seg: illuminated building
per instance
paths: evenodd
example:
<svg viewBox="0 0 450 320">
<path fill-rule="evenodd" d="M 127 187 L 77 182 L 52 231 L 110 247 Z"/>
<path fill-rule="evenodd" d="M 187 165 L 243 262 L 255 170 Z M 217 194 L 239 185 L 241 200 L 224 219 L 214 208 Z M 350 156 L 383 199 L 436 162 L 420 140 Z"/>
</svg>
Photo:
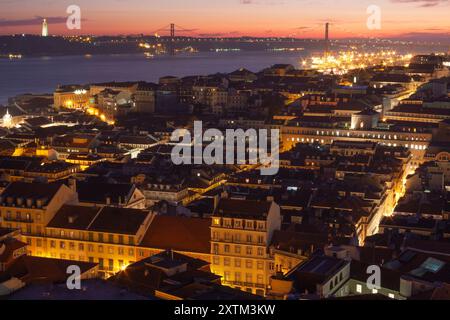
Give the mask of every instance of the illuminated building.
<svg viewBox="0 0 450 320">
<path fill-rule="evenodd" d="M 111 275 L 136 261 L 136 247 L 142 240 L 154 216 L 147 211 L 132 209 L 104 207 L 63 206 L 49 223 L 46 229 L 46 237 L 35 245 L 32 252 L 38 256 L 46 255 L 55 258 L 68 259 L 80 261 L 98 262 L 100 272 Z"/>
<path fill-rule="evenodd" d="M 1 194 L 0 199 L 0 210 L 2 218 L 0 225 L 2 227 L 19 229 L 24 237 L 22 239 L 30 245 L 35 238 L 43 235 L 45 231 L 46 226 L 63 204 L 77 201 L 76 193 L 65 185 L 61 184 L 56 184 L 35 183 L 31 184 L 22 182 L 11 182 L 8 186 Z"/>
<path fill-rule="evenodd" d="M 325 145 L 330 145 L 335 141 L 364 141 L 380 143 L 380 144 L 393 147 L 405 147 L 411 150 L 413 157 L 413 164 L 418 165 L 423 161 L 423 157 L 429 145 L 432 138 L 432 128 L 428 126 L 424 126 L 419 123 L 407 122 L 403 124 L 395 123 L 385 126 L 381 122 L 378 127 L 367 128 L 369 127 L 351 129 L 350 124 L 351 120 L 349 119 L 339 122 L 339 118 L 321 117 L 301 117 L 288 121 L 282 129 L 283 148 L 288 150 L 299 143 L 317 143 Z"/>
<path fill-rule="evenodd" d="M 60 86 L 55 90 L 54 95 L 54 107 L 58 109 L 62 107 L 66 108 L 75 109 L 80 109 L 89 107 L 91 105 L 91 101 L 90 97 L 89 88 L 81 86 Z"/>
<path fill-rule="evenodd" d="M 255 201 L 243 200 L 221 199 L 212 219 L 211 232 L 211 256 L 212 262 L 211 269 L 213 273 L 221 275 L 223 284 L 249 292 L 264 296 L 269 285 L 270 277 L 275 273 L 274 262 L 270 256 L 269 247 L 274 231 L 279 230 L 281 226 L 280 208 L 274 201 Z"/>
<path fill-rule="evenodd" d="M 46 226 L 45 233 L 38 237 L 27 240 L 29 244 L 29 252 L 34 256 L 55 258 L 98 263 L 102 277 L 108 277 L 126 268 L 129 265 L 166 250 L 171 250 L 178 253 L 210 263 L 210 219 L 203 219 L 155 215 L 149 211 L 105 206 L 90 207 L 77 205 L 64 205 L 55 213 L 53 218 Z"/>
<path fill-rule="evenodd" d="M 13 119 L 11 115 L 9 114 L 9 110 L 7 109 L 5 114 L 2 119 L 3 121 L 2 125 L 4 126 L 2 127 L 8 128 L 8 129 L 13 127 Z"/>
<path fill-rule="evenodd" d="M 43 19 L 42 28 L 42 34 L 41 32 L 42 37 L 47 37 L 49 33 L 48 32 L 48 24 L 46 19 Z"/>
<path fill-rule="evenodd" d="M 58 158 L 64 160 L 68 158 L 72 154 L 86 154 L 93 153 L 96 147 L 100 144 L 98 140 L 98 135 L 94 134 L 67 134 L 65 135 L 56 137 L 49 143 L 51 148 L 53 148 L 58 154 Z"/>
</svg>

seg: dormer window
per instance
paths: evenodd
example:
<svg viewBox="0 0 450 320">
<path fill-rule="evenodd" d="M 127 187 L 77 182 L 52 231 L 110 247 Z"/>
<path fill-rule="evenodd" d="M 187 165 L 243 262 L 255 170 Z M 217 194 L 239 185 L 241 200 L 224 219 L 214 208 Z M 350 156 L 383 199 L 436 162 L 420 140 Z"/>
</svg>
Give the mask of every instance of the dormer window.
<svg viewBox="0 0 450 320">
<path fill-rule="evenodd" d="M 231 228 L 232 226 L 231 219 L 224 219 L 224 226 L 228 228 Z"/>
</svg>

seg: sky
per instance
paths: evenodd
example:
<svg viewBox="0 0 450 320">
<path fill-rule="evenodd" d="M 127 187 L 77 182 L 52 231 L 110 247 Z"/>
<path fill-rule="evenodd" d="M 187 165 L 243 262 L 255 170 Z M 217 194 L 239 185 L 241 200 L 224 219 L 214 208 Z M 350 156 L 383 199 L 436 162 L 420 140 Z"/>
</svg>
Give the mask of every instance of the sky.
<svg viewBox="0 0 450 320">
<path fill-rule="evenodd" d="M 450 39 L 450 0 L 0 0 L 0 34 L 40 34 L 43 16 L 49 20 L 49 33 L 55 35 L 82 35 L 154 34 L 157 30 L 162 35 L 168 34 L 163 29 L 172 22 L 185 29 L 178 35 L 227 37 L 238 36 L 290 36 L 302 38 L 314 38 L 323 37 L 324 22 L 331 22 L 331 37 L 336 38 L 359 37 L 420 39 L 421 38 L 443 40 Z M 69 30 L 66 26 L 68 5 L 77 4 L 81 10 L 81 30 Z M 373 12 L 366 11 L 372 4 L 380 7 L 380 29 L 369 29 L 366 22 Z"/>
</svg>

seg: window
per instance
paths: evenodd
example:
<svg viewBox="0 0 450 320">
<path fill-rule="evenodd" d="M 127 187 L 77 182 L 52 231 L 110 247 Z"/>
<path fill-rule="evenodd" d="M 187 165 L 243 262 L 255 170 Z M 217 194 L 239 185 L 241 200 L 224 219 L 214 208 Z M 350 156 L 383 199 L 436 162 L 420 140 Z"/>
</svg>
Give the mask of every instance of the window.
<svg viewBox="0 0 450 320">
<path fill-rule="evenodd" d="M 235 248 L 235 252 L 236 254 L 240 254 L 241 252 L 241 247 L 240 246 L 236 246 Z"/>
<path fill-rule="evenodd" d="M 133 236 L 129 236 L 128 241 L 129 239 L 129 243 L 130 245 L 134 245 L 135 241 L 134 243 L 134 237 Z"/>
<path fill-rule="evenodd" d="M 230 266 L 230 259 L 228 258 L 224 258 L 224 266 Z"/>
<path fill-rule="evenodd" d="M 64 241 L 61 241 L 60 244 L 60 249 L 65 249 L 66 246 Z"/>
<path fill-rule="evenodd" d="M 252 255 L 252 247 L 246 247 L 246 251 L 247 255 Z"/>
<path fill-rule="evenodd" d="M 230 251 L 230 246 L 229 245 L 225 245 L 224 247 L 224 251 L 225 253 L 229 253 Z"/>
<path fill-rule="evenodd" d="M 104 247 L 101 245 L 98 246 L 98 251 L 99 253 L 103 253 L 104 251 Z"/>
<path fill-rule="evenodd" d="M 258 242 L 259 244 L 263 244 L 264 242 L 264 236 L 258 236 Z"/>
<path fill-rule="evenodd" d="M 73 242 L 69 242 L 69 250 L 74 251 L 75 249 L 75 243 Z"/>
<path fill-rule="evenodd" d="M 356 288 L 357 293 L 362 293 L 362 285 L 358 284 L 357 283 Z"/>
<path fill-rule="evenodd" d="M 224 225 L 226 228 L 230 228 L 232 227 L 231 220 L 232 219 L 224 219 Z"/>
<path fill-rule="evenodd" d="M 263 270 L 264 268 L 264 263 L 259 261 L 257 263 L 257 269 L 259 270 Z"/>
<path fill-rule="evenodd" d="M 53 240 L 51 240 L 50 243 L 50 247 L 52 248 L 56 248 L 56 242 Z"/>
<path fill-rule="evenodd" d="M 246 268 L 249 269 L 253 268 L 253 262 L 250 260 L 246 260 Z"/>
<path fill-rule="evenodd" d="M 241 280 L 241 273 L 240 272 L 236 272 L 235 275 L 235 280 L 236 282 L 240 282 Z"/>
<path fill-rule="evenodd" d="M 119 244 L 124 244 L 124 239 L 123 235 L 119 235 Z"/>
<path fill-rule="evenodd" d="M 129 255 L 132 256 L 134 255 L 134 250 L 135 249 L 131 248 L 129 250 Z"/>
<path fill-rule="evenodd" d="M 114 261 L 113 259 L 109 259 L 108 262 L 109 270 L 112 271 L 113 271 L 114 267 Z"/>
<path fill-rule="evenodd" d="M 98 242 L 104 242 L 103 238 L 103 234 L 101 233 L 99 233 L 98 236 Z"/>
<path fill-rule="evenodd" d="M 108 247 L 108 253 L 110 254 L 114 254 L 114 248 L 112 247 Z"/>
<path fill-rule="evenodd" d="M 263 248 L 258 248 L 258 256 L 263 256 L 264 255 L 264 251 Z"/>
<path fill-rule="evenodd" d="M 241 266 L 241 260 L 239 259 L 235 259 L 235 267 L 240 268 Z"/>
<path fill-rule="evenodd" d="M 252 235 L 247 235 L 247 241 L 248 243 L 252 243 Z"/>
<path fill-rule="evenodd" d="M 84 244 L 83 243 L 79 243 L 79 251 L 84 251 Z"/>
<path fill-rule="evenodd" d="M 118 254 L 120 255 L 124 255 L 124 248 L 120 247 L 118 249 Z"/>
<path fill-rule="evenodd" d="M 264 277 L 262 275 L 258 275 L 257 278 L 257 283 L 259 284 L 263 284 L 264 280 Z"/>
<path fill-rule="evenodd" d="M 213 257 L 213 264 L 215 265 L 219 265 L 220 263 L 220 257 L 215 257 L 217 256 Z"/>
<path fill-rule="evenodd" d="M 110 243 L 114 243 L 114 235 L 113 234 L 109 234 L 108 237 L 108 242 Z"/>
<path fill-rule="evenodd" d="M 230 281 L 231 275 L 230 277 L 230 272 L 228 271 L 227 270 L 224 274 L 224 280 L 226 281 Z"/>
</svg>

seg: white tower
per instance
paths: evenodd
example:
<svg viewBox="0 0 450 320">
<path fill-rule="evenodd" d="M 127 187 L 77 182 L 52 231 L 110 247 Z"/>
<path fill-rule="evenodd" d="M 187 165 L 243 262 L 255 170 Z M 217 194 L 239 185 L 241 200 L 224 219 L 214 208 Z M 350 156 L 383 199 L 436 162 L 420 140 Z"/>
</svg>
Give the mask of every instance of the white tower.
<svg viewBox="0 0 450 320">
<path fill-rule="evenodd" d="M 48 20 L 44 19 L 42 25 L 42 35 L 43 37 L 47 37 L 48 35 L 48 26 L 47 21 Z"/>
<path fill-rule="evenodd" d="M 11 128 L 13 125 L 12 117 L 9 113 L 9 112 L 8 108 L 5 115 L 4 114 L 2 121 L 3 119 L 3 127 L 7 128 Z"/>
</svg>

